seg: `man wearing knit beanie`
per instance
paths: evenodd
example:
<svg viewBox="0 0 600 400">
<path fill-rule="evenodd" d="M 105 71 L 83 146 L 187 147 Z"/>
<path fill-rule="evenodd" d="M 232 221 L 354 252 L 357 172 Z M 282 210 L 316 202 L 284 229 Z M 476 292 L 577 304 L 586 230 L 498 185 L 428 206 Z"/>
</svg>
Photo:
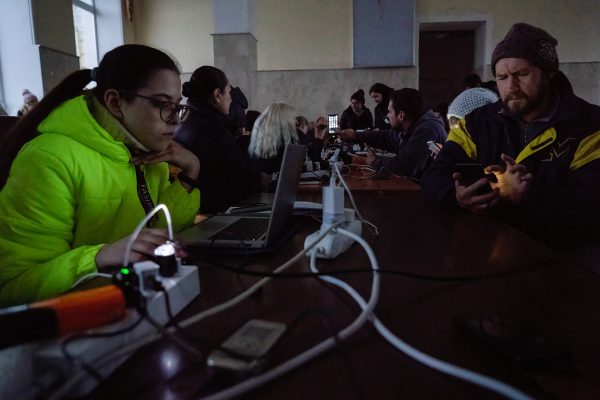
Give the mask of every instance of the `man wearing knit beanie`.
<svg viewBox="0 0 600 400">
<path fill-rule="evenodd" d="M 495 214 L 523 231 L 560 248 L 600 242 L 600 178 L 600 111 L 600 107 L 588 103 L 574 94 L 569 80 L 559 69 L 559 61 L 556 49 L 558 41 L 543 29 L 524 23 L 516 23 L 493 51 L 491 65 L 500 95 L 500 101 L 476 109 L 459 121 L 449 134 L 447 143 L 422 179 L 422 189 L 426 197 L 432 202 L 445 207 L 462 207 L 476 214 Z M 457 163 L 477 163 L 490 175 L 474 182 L 468 181 L 458 173 Z M 569 237 L 564 239 L 564 231 L 570 231 Z"/>
</svg>

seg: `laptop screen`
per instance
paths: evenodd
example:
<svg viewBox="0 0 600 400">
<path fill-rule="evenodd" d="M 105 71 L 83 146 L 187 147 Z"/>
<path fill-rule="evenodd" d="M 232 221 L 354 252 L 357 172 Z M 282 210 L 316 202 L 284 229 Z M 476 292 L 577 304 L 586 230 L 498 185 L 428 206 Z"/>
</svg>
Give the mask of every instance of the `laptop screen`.
<svg viewBox="0 0 600 400">
<path fill-rule="evenodd" d="M 272 212 L 267 232 L 266 243 L 271 244 L 281 232 L 283 232 L 292 215 L 297 190 L 306 152 L 306 146 L 290 144 L 286 147 L 283 158 L 276 190 Z"/>
</svg>

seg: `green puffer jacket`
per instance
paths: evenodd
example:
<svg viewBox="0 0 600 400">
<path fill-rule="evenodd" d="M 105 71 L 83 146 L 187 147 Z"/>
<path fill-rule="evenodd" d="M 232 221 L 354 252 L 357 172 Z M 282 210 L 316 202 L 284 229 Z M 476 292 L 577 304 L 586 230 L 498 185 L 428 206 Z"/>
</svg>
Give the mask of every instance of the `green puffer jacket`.
<svg viewBox="0 0 600 400">
<path fill-rule="evenodd" d="M 146 214 L 138 196 L 135 168 L 130 162 L 131 154 L 121 138 L 124 128 L 102 107 L 92 115 L 89 109 L 95 107 L 89 97 L 81 96 L 65 102 L 52 112 L 38 127 L 39 135 L 22 148 L 12 165 L 7 183 L 0 193 L 0 306 L 19 304 L 48 298 L 66 291 L 80 277 L 96 271 L 95 257 L 102 246 L 130 235 Z M 175 232 L 193 224 L 200 201 L 200 193 L 196 188 L 190 193 L 177 181 L 171 184 L 168 180 L 168 164 L 162 163 L 142 168 L 154 204 L 164 203 L 171 212 Z M 165 227 L 162 214 L 156 227 Z M 101 126 L 94 117 L 103 122 Z"/>
</svg>

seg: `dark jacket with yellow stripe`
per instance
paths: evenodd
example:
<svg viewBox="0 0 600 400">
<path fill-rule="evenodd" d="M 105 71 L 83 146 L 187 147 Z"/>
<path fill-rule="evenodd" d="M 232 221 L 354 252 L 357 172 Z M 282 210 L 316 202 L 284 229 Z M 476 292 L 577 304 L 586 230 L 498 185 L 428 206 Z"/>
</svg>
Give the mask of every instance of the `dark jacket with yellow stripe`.
<svg viewBox="0 0 600 400">
<path fill-rule="evenodd" d="M 457 163 L 479 162 L 483 167 L 494 164 L 503 165 L 499 155 L 505 153 L 527 168 L 535 176 L 526 201 L 518 207 L 505 203 L 496 211 L 502 218 L 522 230 L 556 246 L 562 247 L 591 242 L 600 243 L 598 234 L 600 222 L 600 107 L 590 104 L 574 95 L 571 85 L 565 75 L 560 72 L 551 81 L 552 88 L 558 95 L 558 106 L 553 115 L 545 121 L 525 126 L 516 119 L 503 113 L 501 101 L 479 108 L 460 121 L 459 127 L 452 129 L 446 144 L 422 179 L 422 191 L 430 202 L 448 208 L 457 207 L 453 180 L 451 176 Z"/>
</svg>

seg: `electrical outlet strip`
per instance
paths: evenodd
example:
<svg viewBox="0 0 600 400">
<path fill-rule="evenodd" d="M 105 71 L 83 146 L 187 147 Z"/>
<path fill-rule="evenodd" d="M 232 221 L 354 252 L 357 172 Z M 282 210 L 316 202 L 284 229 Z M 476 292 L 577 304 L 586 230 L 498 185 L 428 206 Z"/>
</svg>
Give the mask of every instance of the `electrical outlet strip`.
<svg viewBox="0 0 600 400">
<path fill-rule="evenodd" d="M 69 353 L 76 357 L 89 362 L 103 355 L 114 351 L 155 330 L 147 321 L 143 321 L 134 329 L 124 334 L 108 338 L 91 338 L 74 341 L 69 346 Z M 190 303 L 200 292 L 198 266 L 180 266 L 178 272 L 171 277 L 165 278 L 163 277 L 161 281 L 168 293 L 172 311 L 174 316 Z M 80 369 L 64 358 L 59 340 L 53 340 L 42 343 L 34 355 L 34 370 L 42 374 L 51 369 L 58 370 L 65 379 L 72 377 Z M 152 297 L 147 299 L 147 310 L 149 315 L 163 325 L 167 323 L 168 318 L 164 296 L 163 292 L 157 292 Z M 131 310 L 125 319 L 116 323 L 92 330 L 89 332 L 100 333 L 111 332 L 131 326 L 140 318 L 137 311 Z M 97 382 L 90 377 L 83 380 L 67 394 L 71 397 L 80 397 L 85 395 L 95 388 Z M 130 356 L 125 355 L 103 366 L 97 370 L 103 376 L 107 376 Z"/>
<path fill-rule="evenodd" d="M 347 250 L 354 242 L 354 240 L 344 235 L 330 231 L 313 249 L 306 254 L 310 257 L 315 250 L 318 258 L 322 258 L 331 259 L 335 258 Z M 344 209 L 344 216 L 347 221 L 339 227 L 361 236 L 362 232 L 362 223 L 359 221 L 354 219 L 354 209 Z M 304 247 L 306 248 L 312 244 L 321 233 L 321 229 L 306 237 Z M 322 229 L 326 227 L 323 225 Z"/>
</svg>

